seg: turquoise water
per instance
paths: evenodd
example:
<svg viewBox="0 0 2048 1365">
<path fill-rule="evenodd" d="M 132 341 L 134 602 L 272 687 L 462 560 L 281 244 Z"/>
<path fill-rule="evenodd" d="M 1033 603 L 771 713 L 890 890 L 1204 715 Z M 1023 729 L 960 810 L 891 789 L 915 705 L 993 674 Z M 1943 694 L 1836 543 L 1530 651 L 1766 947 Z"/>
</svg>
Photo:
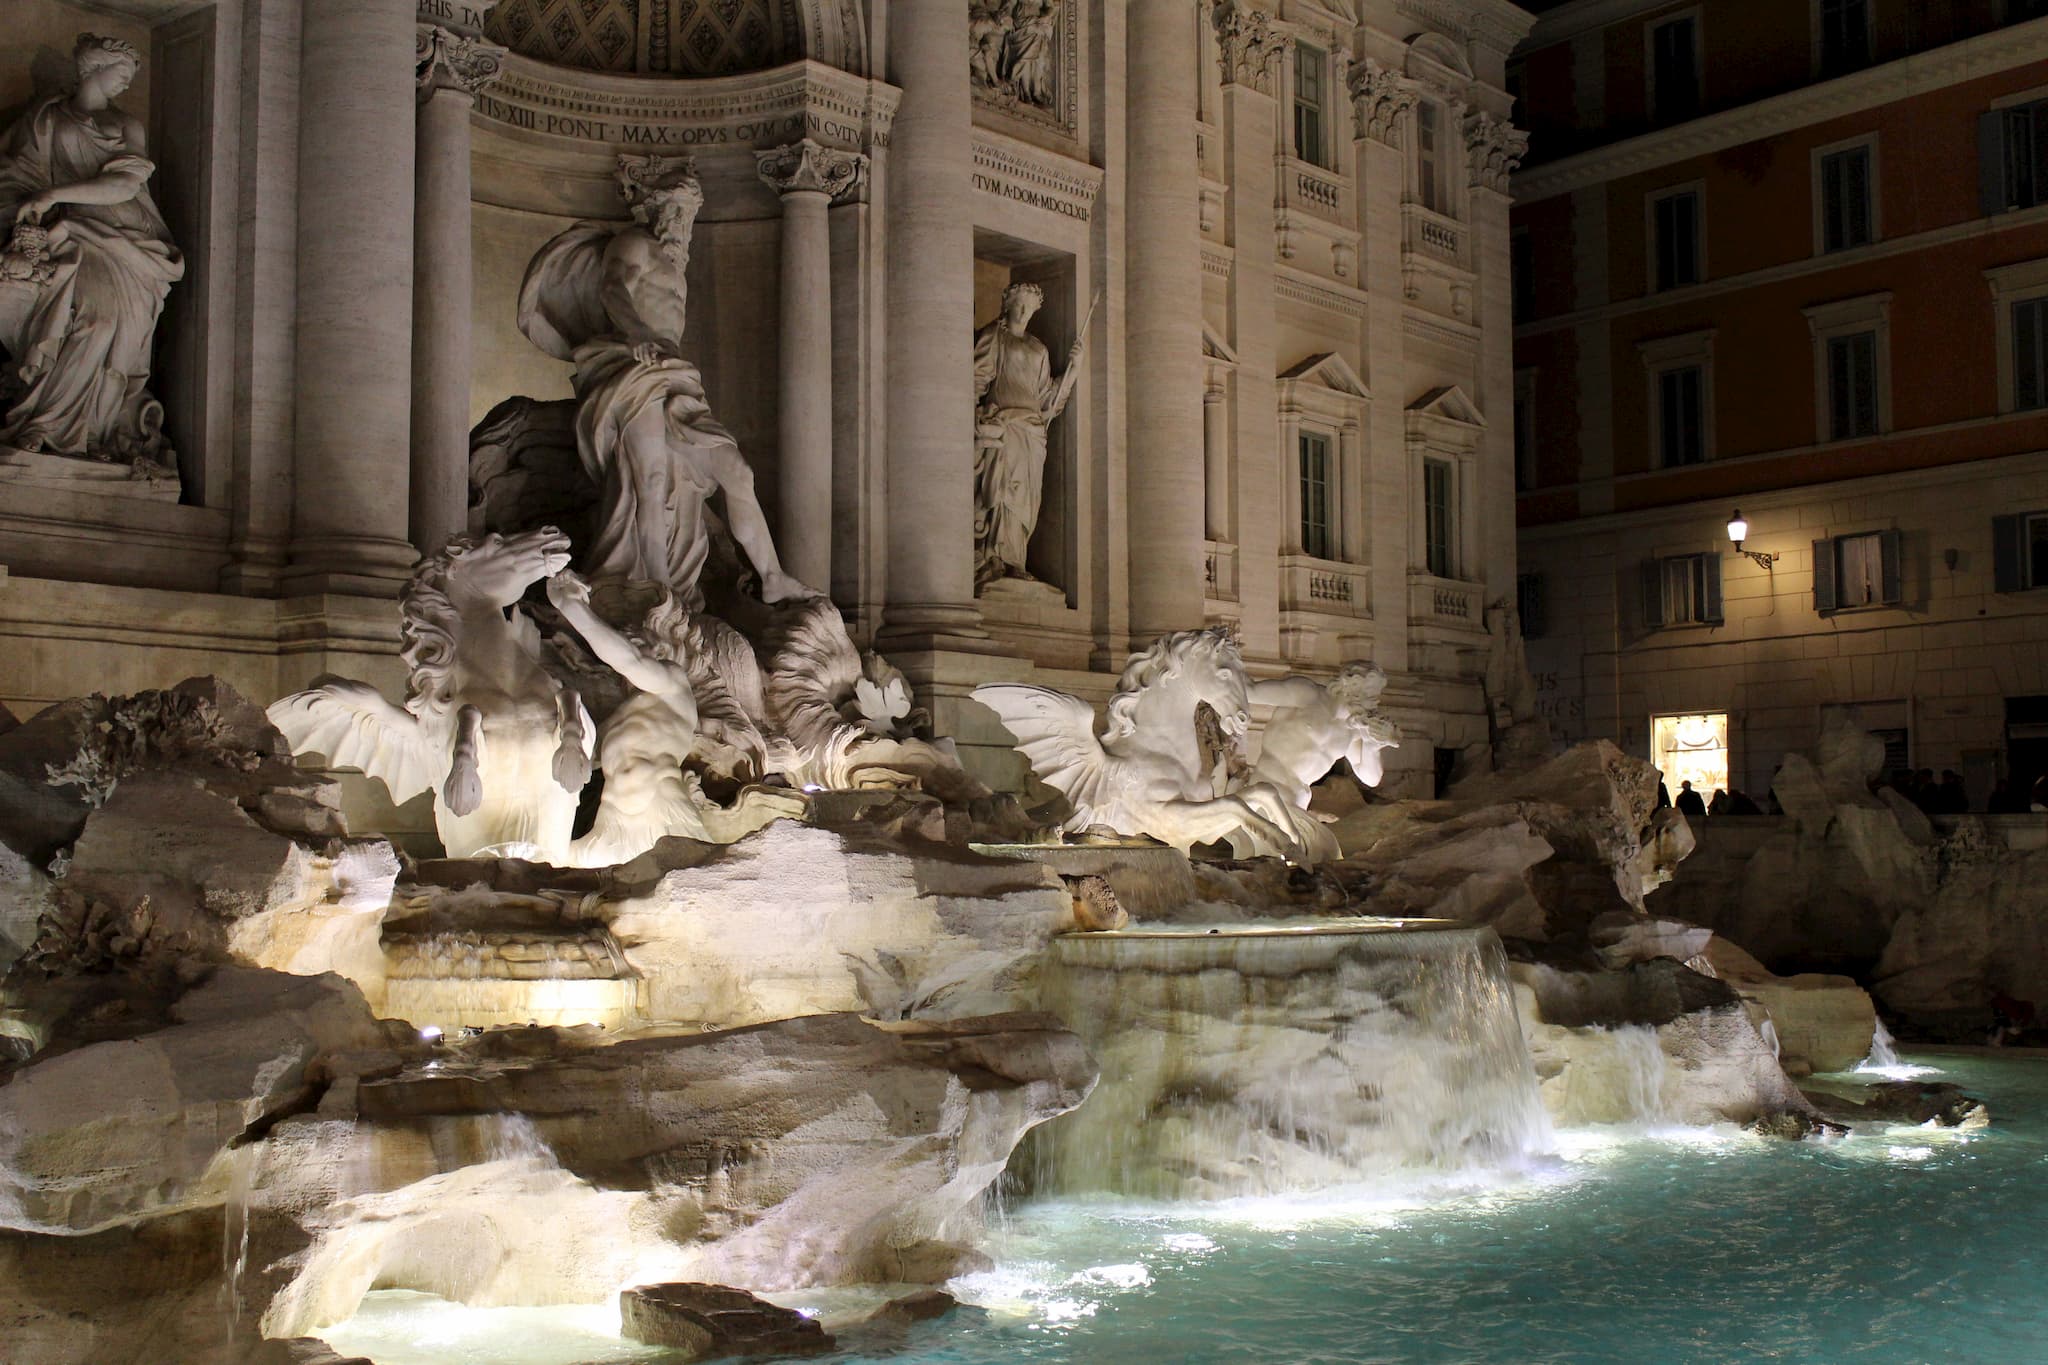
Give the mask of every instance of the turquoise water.
<svg viewBox="0 0 2048 1365">
<path fill-rule="evenodd" d="M 1203 1207 L 1050 1201 L 1012 1208 L 991 1242 L 998 1269 L 952 1286 L 987 1316 L 919 1326 L 898 1352 L 824 1358 L 915 1365 L 1015 1365 L 1026 1362 L 1289 1362 L 1296 1365 L 1366 1365 L 1372 1362 L 2048 1362 L 2048 1058 L 1919 1056 L 1991 1103 L 1993 1126 L 1972 1132 L 1865 1126 L 1843 1141 L 1791 1144 L 1724 1130 L 1565 1130 L 1556 1160 L 1481 1180 L 1332 1192 L 1309 1199 Z M 588 1338 L 566 1362 L 636 1358 L 592 1351 Z M 379 1363 L 456 1358 L 376 1354 Z"/>
</svg>

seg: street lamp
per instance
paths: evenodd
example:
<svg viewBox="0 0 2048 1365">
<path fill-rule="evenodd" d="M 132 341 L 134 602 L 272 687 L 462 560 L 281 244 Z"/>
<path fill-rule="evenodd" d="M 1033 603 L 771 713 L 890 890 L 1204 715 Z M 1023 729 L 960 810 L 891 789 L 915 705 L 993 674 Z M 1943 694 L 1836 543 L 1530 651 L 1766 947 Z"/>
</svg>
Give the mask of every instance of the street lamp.
<svg viewBox="0 0 2048 1365">
<path fill-rule="evenodd" d="M 1743 543 L 1748 535 L 1749 525 L 1738 508 L 1732 511 L 1726 530 L 1735 550 L 1769 572 L 1780 556 L 1775 552 L 1761 552 L 1743 549 Z"/>
</svg>

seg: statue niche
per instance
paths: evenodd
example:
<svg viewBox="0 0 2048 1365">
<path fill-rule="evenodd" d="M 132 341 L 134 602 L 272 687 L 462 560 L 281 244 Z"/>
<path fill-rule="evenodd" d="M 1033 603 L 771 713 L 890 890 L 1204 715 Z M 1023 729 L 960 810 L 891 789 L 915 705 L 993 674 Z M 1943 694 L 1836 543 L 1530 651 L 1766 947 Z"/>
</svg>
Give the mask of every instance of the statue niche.
<svg viewBox="0 0 2048 1365">
<path fill-rule="evenodd" d="M 152 340 L 169 288 L 184 275 L 184 262 L 146 185 L 156 166 L 147 157 L 142 123 L 112 102 L 132 84 L 141 59 L 130 43 L 87 33 L 76 40 L 74 89 L 37 98 L 0 140 L 0 229 L 7 233 L 0 255 L 0 345 L 8 356 L 0 372 L 0 468 L 36 481 L 131 481 L 174 500 L 178 490 L 174 455 L 164 436 L 162 406 L 148 390 Z"/>
<path fill-rule="evenodd" d="M 1028 325 L 1044 302 L 1039 285 L 1012 283 L 1003 293 L 1000 315 L 975 334 L 974 377 L 976 399 L 975 498 L 975 579 L 977 591 L 1000 579 L 1034 580 L 1026 568 L 1028 544 L 1037 525 L 1042 499 L 1049 424 L 1063 413 L 1073 392 L 1085 346 L 1086 319 L 1068 354 L 1066 368 L 1055 378 L 1046 345 L 1028 332 Z"/>
</svg>

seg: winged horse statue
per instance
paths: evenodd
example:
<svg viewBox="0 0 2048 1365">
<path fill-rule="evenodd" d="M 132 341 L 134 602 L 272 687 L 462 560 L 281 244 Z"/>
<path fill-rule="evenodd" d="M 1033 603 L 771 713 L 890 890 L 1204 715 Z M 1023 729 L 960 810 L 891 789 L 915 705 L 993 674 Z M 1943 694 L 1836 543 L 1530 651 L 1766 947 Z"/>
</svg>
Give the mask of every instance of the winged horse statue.
<svg viewBox="0 0 2048 1365">
<path fill-rule="evenodd" d="M 297 754 L 318 753 L 334 766 L 356 768 L 382 781 L 396 803 L 432 790 L 437 831 L 450 858 L 508 856 L 566 864 L 579 793 L 590 776 L 593 726 L 578 694 L 556 682 L 541 666 L 539 632 L 515 607 L 528 585 L 568 567 L 569 537 L 550 526 L 515 536 L 456 537 L 420 563 L 401 596 L 402 657 L 410 672 L 405 704 L 393 704 L 368 683 L 328 677 L 271 705 L 267 713 Z"/>
<path fill-rule="evenodd" d="M 1121 835 L 1148 835 L 1185 852 L 1196 843 L 1228 841 L 1241 856 L 1301 857 L 1306 850 L 1289 827 L 1261 810 L 1279 813 L 1290 804 L 1267 783 L 1239 783 L 1244 764 L 1241 746 L 1250 724 L 1248 679 L 1236 647 L 1224 630 L 1204 629 L 1171 633 L 1131 659 L 1120 678 L 1099 737 L 1094 709 L 1087 701 L 1048 688 L 1018 684 L 983 685 L 971 694 L 999 716 L 1039 778 L 1065 796 L 1072 811 L 1062 827 L 1072 834 L 1102 827 Z M 1224 753 L 1204 741 L 1204 729 L 1221 740 Z"/>
</svg>

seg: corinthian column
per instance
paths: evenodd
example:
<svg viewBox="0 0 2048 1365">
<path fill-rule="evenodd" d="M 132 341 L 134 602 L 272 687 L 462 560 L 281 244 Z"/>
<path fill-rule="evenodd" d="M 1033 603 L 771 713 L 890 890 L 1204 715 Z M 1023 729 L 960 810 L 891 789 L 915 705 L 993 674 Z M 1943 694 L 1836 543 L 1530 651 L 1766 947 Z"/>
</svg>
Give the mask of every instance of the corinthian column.
<svg viewBox="0 0 2048 1365">
<path fill-rule="evenodd" d="M 1127 49 L 1126 390 L 1128 395 L 1127 486 L 1130 628 L 1134 644 L 1203 623 L 1204 544 L 1203 395 L 1198 171 L 1194 138 L 1196 119 L 1197 7 L 1186 0 L 1129 0 Z"/>
<path fill-rule="evenodd" d="M 416 63 L 421 95 L 417 118 L 413 314 L 414 375 L 409 523 L 412 543 L 424 555 L 466 529 L 468 442 L 472 370 L 472 249 L 470 116 L 477 91 L 498 75 L 504 50 L 438 26 L 421 25 L 417 30 Z"/>
<path fill-rule="evenodd" d="M 296 324 L 296 410 L 291 563 L 283 579 L 286 591 L 392 595 L 404 583 L 415 555 L 407 534 L 411 408 L 415 99 L 415 14 L 413 0 L 302 0 Z"/>
<path fill-rule="evenodd" d="M 891 0 L 888 10 L 888 79 L 903 92 L 894 120 L 886 183 L 888 352 L 886 596 L 881 633 L 893 647 L 944 647 L 948 640 L 983 639 L 973 595 L 973 253 L 971 221 L 971 107 L 967 8 L 956 0 Z"/>
<path fill-rule="evenodd" d="M 781 226 L 778 543 L 785 569 L 807 585 L 829 594 L 832 584 L 833 413 L 830 245 L 827 209 L 832 200 L 857 183 L 866 159 L 858 153 L 828 149 L 807 138 L 790 145 L 756 154 L 758 174 L 781 195 L 783 217 Z"/>
</svg>

